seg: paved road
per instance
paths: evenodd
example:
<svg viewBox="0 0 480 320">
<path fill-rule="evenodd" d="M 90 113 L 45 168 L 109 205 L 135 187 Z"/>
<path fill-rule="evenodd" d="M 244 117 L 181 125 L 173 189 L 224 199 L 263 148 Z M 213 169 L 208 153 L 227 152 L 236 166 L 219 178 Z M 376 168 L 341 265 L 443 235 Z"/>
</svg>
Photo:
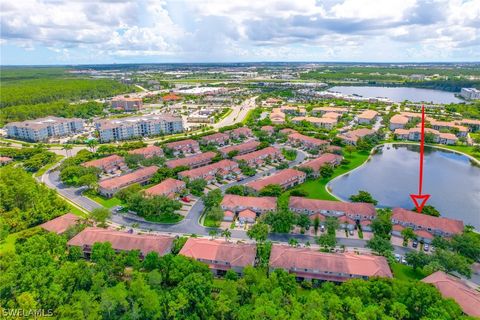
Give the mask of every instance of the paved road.
<svg viewBox="0 0 480 320">
<path fill-rule="evenodd" d="M 254 97 L 247 99 L 240 104 L 232 107 L 232 112 L 226 117 L 212 126 L 216 129 L 223 127 L 232 125 L 240 122 L 244 120 L 250 110 L 256 107 L 255 101 L 257 97 Z"/>
</svg>

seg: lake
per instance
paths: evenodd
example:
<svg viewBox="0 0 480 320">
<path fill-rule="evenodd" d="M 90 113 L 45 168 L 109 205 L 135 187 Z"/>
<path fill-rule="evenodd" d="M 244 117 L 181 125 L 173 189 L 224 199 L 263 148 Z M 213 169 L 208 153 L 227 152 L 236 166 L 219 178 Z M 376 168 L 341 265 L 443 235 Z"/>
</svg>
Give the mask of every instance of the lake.
<svg viewBox="0 0 480 320">
<path fill-rule="evenodd" d="M 462 102 L 464 101 L 454 96 L 454 93 L 445 91 L 426 89 L 403 87 L 387 87 L 365 86 L 336 86 L 327 90 L 343 93 L 342 94 L 354 95 L 355 94 L 364 97 L 384 97 L 396 102 L 402 102 L 406 100 L 413 102 L 424 102 L 441 104 L 456 103 Z"/>
<path fill-rule="evenodd" d="M 378 202 L 378 207 L 402 207 L 411 210 L 414 206 L 409 195 L 418 193 L 419 145 L 388 144 L 379 147 L 376 152 L 367 163 L 353 171 L 332 181 L 328 185 L 331 192 L 339 198 L 346 200 L 353 194 L 357 194 L 359 190 L 369 191 Z M 480 167 L 464 155 L 432 147 L 425 147 L 423 193 L 432 195 L 427 203 L 438 209 L 443 217 L 461 220 L 466 224 L 472 225 L 480 231 Z"/>
</svg>

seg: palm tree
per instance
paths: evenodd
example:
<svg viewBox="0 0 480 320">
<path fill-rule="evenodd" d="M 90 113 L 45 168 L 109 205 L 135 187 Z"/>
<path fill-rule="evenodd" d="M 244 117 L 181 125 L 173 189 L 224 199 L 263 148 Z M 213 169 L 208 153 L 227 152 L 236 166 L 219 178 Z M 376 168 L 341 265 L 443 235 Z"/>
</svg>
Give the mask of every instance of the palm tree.
<svg viewBox="0 0 480 320">
<path fill-rule="evenodd" d="M 218 235 L 218 231 L 217 229 L 213 229 L 209 231 L 209 234 L 212 238 L 213 239 Z"/>
<path fill-rule="evenodd" d="M 230 230 L 226 229 L 222 231 L 221 234 L 222 237 L 225 237 L 225 241 L 227 242 L 229 241 L 227 240 L 231 238 L 231 234 Z"/>
<path fill-rule="evenodd" d="M 95 153 L 95 148 L 98 144 L 98 141 L 94 139 L 92 139 L 87 141 L 87 145 L 93 153 L 94 151 Z"/>
<path fill-rule="evenodd" d="M 64 144 L 62 148 L 62 150 L 65 150 L 66 152 L 67 157 L 71 156 L 70 150 L 74 149 L 73 148 L 73 146 L 72 145 L 67 143 L 68 144 Z"/>
</svg>

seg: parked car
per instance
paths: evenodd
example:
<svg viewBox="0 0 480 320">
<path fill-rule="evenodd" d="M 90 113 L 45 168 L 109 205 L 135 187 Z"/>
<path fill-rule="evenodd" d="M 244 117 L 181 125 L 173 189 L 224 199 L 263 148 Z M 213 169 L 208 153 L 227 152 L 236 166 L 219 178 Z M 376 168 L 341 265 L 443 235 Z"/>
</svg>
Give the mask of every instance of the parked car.
<svg viewBox="0 0 480 320">
<path fill-rule="evenodd" d="M 424 246 L 424 251 L 428 252 L 429 250 L 429 246 L 430 245 L 426 244 Z"/>
<path fill-rule="evenodd" d="M 323 232 L 325 231 L 325 229 L 324 225 L 321 225 L 320 227 L 320 231 Z"/>
<path fill-rule="evenodd" d="M 405 258 L 403 256 L 401 259 L 401 263 L 403 264 L 407 264 L 407 262 Z"/>
<path fill-rule="evenodd" d="M 401 260 L 401 256 L 398 254 L 393 255 L 395 256 L 395 260 L 398 262 L 402 261 Z"/>
<path fill-rule="evenodd" d="M 353 230 L 349 230 L 349 232 L 348 232 L 350 236 L 353 236 L 354 235 L 354 231 Z"/>
<path fill-rule="evenodd" d="M 417 248 L 418 246 L 418 241 L 416 240 L 414 240 L 412 244 L 413 249 L 414 248 Z"/>
<path fill-rule="evenodd" d="M 187 197 L 184 197 L 180 199 L 183 200 L 181 201 L 188 203 L 192 201 Z"/>
</svg>

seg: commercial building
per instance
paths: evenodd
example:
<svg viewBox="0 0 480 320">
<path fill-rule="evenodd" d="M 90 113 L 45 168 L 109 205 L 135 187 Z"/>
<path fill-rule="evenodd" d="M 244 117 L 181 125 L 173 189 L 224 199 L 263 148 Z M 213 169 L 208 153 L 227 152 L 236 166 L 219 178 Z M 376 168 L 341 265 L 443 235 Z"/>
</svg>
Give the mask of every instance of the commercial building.
<svg viewBox="0 0 480 320">
<path fill-rule="evenodd" d="M 156 185 L 145 190 L 145 195 L 150 196 L 165 196 L 171 198 L 176 198 L 177 193 L 178 194 L 186 188 L 186 183 L 182 181 L 170 178 L 168 178 Z"/>
<path fill-rule="evenodd" d="M 282 152 L 278 149 L 274 147 L 269 147 L 262 149 L 249 153 L 242 155 L 236 156 L 232 159 L 238 162 L 245 161 L 247 165 L 252 167 L 255 166 L 260 166 L 264 164 L 267 159 L 274 160 L 282 160 L 283 158 Z"/>
<path fill-rule="evenodd" d="M 170 252 L 173 244 L 173 237 L 144 234 L 135 234 L 107 229 L 100 228 L 88 227 L 68 241 L 67 245 L 79 247 L 83 250 L 84 254 L 87 258 L 90 256 L 92 248 L 95 243 L 100 243 L 109 242 L 114 250 L 118 252 L 123 251 L 140 250 L 140 258 L 142 259 L 150 252 L 155 252 L 162 256 Z"/>
<path fill-rule="evenodd" d="M 422 282 L 431 284 L 436 287 L 443 297 L 447 299 L 449 298 L 455 300 L 466 315 L 476 318 L 480 318 L 480 293 L 476 287 L 463 280 L 452 275 L 447 274 L 442 271 L 438 271 L 423 279 Z"/>
<path fill-rule="evenodd" d="M 272 246 L 269 264 L 270 270 L 282 269 L 296 276 L 297 280 L 302 281 L 325 281 L 342 282 L 353 279 L 363 279 L 367 280 L 372 277 L 382 277 L 393 278 L 392 274 L 386 259 L 382 256 L 364 255 L 349 253 L 324 253 L 317 250 L 306 248 L 295 248 L 285 245 L 279 245 L 275 244 Z"/>
<path fill-rule="evenodd" d="M 187 140 L 182 140 L 169 143 L 168 143 L 164 146 L 169 149 L 173 150 L 174 155 L 177 155 L 181 153 L 186 154 L 194 154 L 200 152 L 200 149 L 199 144 L 197 141 L 190 139 L 185 139 Z"/>
<path fill-rule="evenodd" d="M 142 155 L 145 159 L 151 158 L 155 156 L 159 157 L 163 157 L 164 155 L 163 149 L 157 146 L 152 145 L 146 147 L 135 149 L 128 152 L 130 154 Z"/>
<path fill-rule="evenodd" d="M 179 179 L 187 178 L 191 180 L 202 179 L 206 180 L 208 182 L 213 182 L 217 179 L 215 177 L 217 174 L 223 178 L 228 178 L 235 174 L 239 174 L 241 172 L 237 163 L 233 161 L 229 160 L 222 160 L 218 162 L 208 165 L 194 169 L 183 171 L 178 173 Z"/>
<path fill-rule="evenodd" d="M 377 115 L 378 117 L 378 112 L 377 112 L 373 110 L 366 110 L 357 116 L 358 122 L 360 124 L 369 124 L 376 120 Z"/>
<path fill-rule="evenodd" d="M 246 209 L 248 209 L 258 214 L 261 214 L 272 211 L 276 211 L 277 207 L 277 198 L 273 197 L 260 197 L 242 196 L 236 195 L 226 194 L 223 199 L 220 205 L 223 210 L 232 212 L 237 213 Z"/>
<path fill-rule="evenodd" d="M 238 151 L 238 155 L 240 155 L 255 151 L 260 144 L 260 142 L 254 140 L 236 145 L 225 147 L 219 149 L 220 153 L 225 157 L 228 156 L 229 153 L 233 151 Z"/>
<path fill-rule="evenodd" d="M 106 120 L 103 120 L 96 122 L 96 129 L 98 130 L 101 142 L 105 142 L 121 140 L 125 140 L 148 136 L 177 133 L 183 131 L 183 122 L 181 117 L 177 117 L 169 114 L 153 114 L 136 117 L 132 117 Z"/>
<path fill-rule="evenodd" d="M 49 116 L 50 117 L 40 118 L 33 120 L 29 120 L 21 122 L 12 122 L 5 125 L 8 137 L 28 141 L 38 142 L 41 141 L 46 141 L 51 138 L 57 138 L 67 136 L 83 132 L 84 127 L 84 120 L 75 118 L 64 118 Z"/>
<path fill-rule="evenodd" d="M 256 253 L 256 246 L 252 244 L 233 243 L 217 240 L 213 240 L 197 238 L 189 238 L 178 254 L 192 258 L 200 262 L 207 264 L 215 276 L 223 276 L 229 270 L 233 270 L 239 275 L 243 274 L 243 269 L 248 266 L 253 266 L 255 261 Z"/>
<path fill-rule="evenodd" d="M 217 156 L 215 152 L 210 151 L 208 152 L 202 153 L 182 158 L 170 160 L 166 162 L 166 166 L 169 168 L 174 168 L 182 166 L 186 166 L 192 169 L 198 167 L 205 165 L 211 162 L 214 157 Z"/>
<path fill-rule="evenodd" d="M 119 170 L 122 171 L 127 170 L 128 168 L 125 163 L 123 157 L 121 157 L 117 155 L 111 155 L 106 157 L 94 160 L 88 161 L 84 163 L 81 164 L 82 166 L 87 167 L 94 167 L 99 169 L 103 172 L 108 173 L 112 173 Z"/>
<path fill-rule="evenodd" d="M 336 166 L 340 164 L 343 158 L 342 156 L 336 154 L 328 153 L 324 153 L 317 158 L 306 162 L 300 165 L 300 167 L 304 167 L 311 168 L 313 171 L 313 176 L 317 177 L 318 176 L 320 175 L 320 168 L 328 164 L 334 166 Z"/>
<path fill-rule="evenodd" d="M 302 183 L 306 180 L 306 174 L 301 171 L 293 169 L 284 169 L 272 175 L 259 180 L 257 180 L 247 183 L 246 186 L 250 187 L 258 191 L 259 191 L 268 185 L 274 184 L 279 185 L 284 189 L 286 189 Z"/>
<path fill-rule="evenodd" d="M 394 235 L 401 236 L 401 231 L 405 228 L 412 228 L 416 234 L 418 239 L 429 243 L 435 236 L 450 237 L 454 235 L 462 233 L 464 229 L 463 221 L 440 217 L 436 217 L 411 211 L 401 208 L 393 208 L 391 220 L 394 226 L 394 230 L 392 232 Z"/>
<path fill-rule="evenodd" d="M 125 111 L 138 111 L 142 109 L 143 107 L 143 103 L 142 98 L 119 97 L 118 97 L 114 97 L 111 101 L 112 108 L 121 109 Z"/>
<path fill-rule="evenodd" d="M 329 142 L 325 140 L 322 140 L 307 136 L 303 135 L 299 133 L 296 132 L 291 134 L 288 137 L 288 142 L 293 146 L 298 147 L 302 147 L 306 149 L 321 149 L 328 146 Z"/>
<path fill-rule="evenodd" d="M 151 178 L 157 171 L 159 167 L 153 166 L 148 166 L 150 167 L 141 168 L 130 173 L 123 175 L 103 180 L 98 183 L 99 189 L 99 193 L 106 197 L 111 197 L 117 192 L 121 189 L 129 186 L 135 183 L 142 184 L 148 182 Z"/>
</svg>

